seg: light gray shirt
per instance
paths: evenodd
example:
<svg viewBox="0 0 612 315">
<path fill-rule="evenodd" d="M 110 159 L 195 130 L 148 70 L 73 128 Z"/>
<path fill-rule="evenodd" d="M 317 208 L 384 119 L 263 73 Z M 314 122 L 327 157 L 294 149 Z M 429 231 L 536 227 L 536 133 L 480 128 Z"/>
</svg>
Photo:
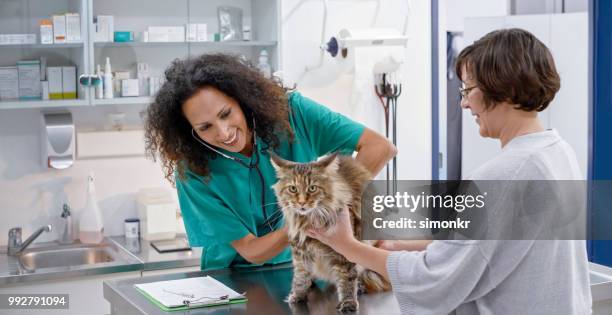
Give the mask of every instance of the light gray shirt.
<svg viewBox="0 0 612 315">
<path fill-rule="evenodd" d="M 432 242 L 424 252 L 395 251 L 388 257 L 387 268 L 394 292 L 403 314 L 515 314 L 590 314 L 592 302 L 585 240 L 448 240 Z M 480 180 L 524 180 L 537 179 L 560 180 L 579 180 L 581 176 L 574 152 L 554 129 L 513 138 L 504 148 L 502 153 L 476 170 L 469 179 Z"/>
</svg>

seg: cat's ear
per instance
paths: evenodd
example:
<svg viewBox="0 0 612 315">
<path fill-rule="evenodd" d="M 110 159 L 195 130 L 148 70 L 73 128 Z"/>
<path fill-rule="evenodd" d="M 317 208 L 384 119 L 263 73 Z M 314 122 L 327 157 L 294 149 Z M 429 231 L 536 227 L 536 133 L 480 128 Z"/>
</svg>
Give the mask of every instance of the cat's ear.
<svg viewBox="0 0 612 315">
<path fill-rule="evenodd" d="M 317 166 L 325 169 L 330 172 L 334 172 L 338 170 L 339 164 L 338 153 L 336 152 L 334 153 L 329 155 L 316 162 Z"/>
<path fill-rule="evenodd" d="M 286 167 L 290 165 L 291 163 L 292 162 L 283 159 L 275 153 L 274 152 L 270 152 L 271 163 L 274 168 L 278 174 L 281 170 L 281 169 Z"/>
</svg>

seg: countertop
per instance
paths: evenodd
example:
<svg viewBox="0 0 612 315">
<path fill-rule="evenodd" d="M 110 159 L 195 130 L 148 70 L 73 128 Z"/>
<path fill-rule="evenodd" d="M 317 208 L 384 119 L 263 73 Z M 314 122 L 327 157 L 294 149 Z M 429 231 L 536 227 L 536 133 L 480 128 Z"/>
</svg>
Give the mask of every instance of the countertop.
<svg viewBox="0 0 612 315">
<path fill-rule="evenodd" d="M 195 266 L 199 266 L 202 252 L 202 248 L 192 248 L 192 250 L 175 252 L 159 253 L 150 245 L 150 242 L 142 239 L 127 239 L 123 236 L 112 236 L 109 239 L 134 255 L 142 264 L 142 271 L 175 268 Z M 177 237 L 185 237 L 185 235 L 177 235 Z"/>
<path fill-rule="evenodd" d="M 281 314 L 337 314 L 335 307 L 338 302 L 334 287 L 317 284 L 308 295 L 308 302 L 291 308 L 284 300 L 290 292 L 293 273 L 292 264 L 284 264 L 279 266 L 259 268 L 238 268 L 209 271 L 203 271 L 117 280 L 104 281 L 103 288 L 104 297 L 111 305 L 111 311 L 113 315 L 131 314 L 153 315 L 170 314 L 262 314 L 268 315 Z M 245 292 L 249 302 L 242 304 L 236 304 L 203 308 L 194 308 L 188 311 L 177 311 L 170 313 L 161 310 L 134 288 L 134 284 L 205 276 L 211 276 L 238 292 Z M 391 292 L 382 293 L 366 294 L 359 296 L 360 309 L 359 314 L 382 314 L 386 315 L 401 314 L 396 300 Z"/>
<path fill-rule="evenodd" d="M 122 236 L 107 237 L 102 241 L 113 247 L 120 259 L 116 261 L 79 266 L 71 266 L 39 269 L 34 272 L 29 272 L 21 268 L 17 258 L 6 255 L 6 247 L 0 247 L 0 286 L 15 283 L 60 279 L 71 277 L 106 274 L 133 271 L 142 271 L 199 266 L 202 248 L 193 248 L 189 251 L 173 252 L 160 254 L 150 246 L 150 242 L 142 239 L 136 240 L 127 240 Z M 57 242 L 35 243 L 25 251 L 43 249 L 48 246 L 57 246 Z M 183 234 L 176 237 L 184 237 Z"/>
</svg>

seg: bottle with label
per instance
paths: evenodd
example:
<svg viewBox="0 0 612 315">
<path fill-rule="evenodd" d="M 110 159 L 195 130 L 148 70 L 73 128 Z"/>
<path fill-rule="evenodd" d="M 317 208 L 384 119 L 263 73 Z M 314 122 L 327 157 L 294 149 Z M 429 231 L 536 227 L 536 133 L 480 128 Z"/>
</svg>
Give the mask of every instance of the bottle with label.
<svg viewBox="0 0 612 315">
<path fill-rule="evenodd" d="M 95 244 L 100 243 L 103 239 L 103 233 L 104 231 L 102 218 L 96 197 L 93 172 L 88 177 L 87 197 L 87 201 L 80 218 L 79 227 L 79 238 L 82 243 Z"/>
<path fill-rule="evenodd" d="M 264 49 L 260 51 L 259 61 L 257 67 L 263 75 L 267 78 L 271 78 L 272 72 L 271 66 L 270 66 L 268 58 L 268 52 Z"/>
<path fill-rule="evenodd" d="M 99 82 L 95 87 L 96 98 L 98 99 L 102 99 L 104 98 L 103 85 L 104 87 L 103 76 L 101 69 L 101 67 L 98 63 L 96 70 L 96 75 L 98 76 L 99 80 Z"/>
<path fill-rule="evenodd" d="M 113 94 L 113 87 L 112 72 L 110 63 L 110 59 L 111 58 L 107 57 L 105 66 L 103 79 L 104 91 L 104 98 L 107 99 L 112 99 L 114 95 Z"/>
</svg>

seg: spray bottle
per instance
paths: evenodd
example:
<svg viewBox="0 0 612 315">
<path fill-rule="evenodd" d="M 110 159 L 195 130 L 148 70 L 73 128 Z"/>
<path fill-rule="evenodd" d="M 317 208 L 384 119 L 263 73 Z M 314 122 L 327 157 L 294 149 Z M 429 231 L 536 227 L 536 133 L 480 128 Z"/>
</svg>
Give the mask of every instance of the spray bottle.
<svg viewBox="0 0 612 315">
<path fill-rule="evenodd" d="M 95 244 L 100 243 L 103 239 L 103 231 L 104 231 L 102 219 L 96 197 L 94 181 L 94 174 L 90 173 L 88 177 L 87 197 L 87 201 L 80 218 L 79 227 L 79 238 L 82 243 Z"/>
</svg>

